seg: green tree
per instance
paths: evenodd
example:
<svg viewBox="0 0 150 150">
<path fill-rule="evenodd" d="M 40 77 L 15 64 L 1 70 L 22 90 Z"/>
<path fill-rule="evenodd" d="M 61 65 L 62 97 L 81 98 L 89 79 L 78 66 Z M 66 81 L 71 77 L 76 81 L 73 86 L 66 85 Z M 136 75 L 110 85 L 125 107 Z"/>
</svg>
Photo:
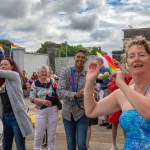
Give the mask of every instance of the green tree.
<svg viewBox="0 0 150 150">
<path fill-rule="evenodd" d="M 40 47 L 37 51 L 37 53 L 43 53 L 47 54 L 47 49 L 52 43 L 53 45 L 53 42 L 47 41 L 45 42 L 42 44 L 41 45 L 41 49 Z"/>
<path fill-rule="evenodd" d="M 90 53 L 90 55 L 96 55 L 96 52 L 101 52 L 101 48 L 99 47 L 93 47 L 93 49 Z"/>
<path fill-rule="evenodd" d="M 59 44 L 62 45 L 60 47 L 56 53 L 56 57 L 66 57 L 66 51 L 68 54 L 68 44 L 66 42 L 64 43 Z"/>
<path fill-rule="evenodd" d="M 96 52 L 98 48 L 96 50 L 94 49 L 92 53 L 87 50 L 84 46 L 80 45 L 75 45 L 77 46 L 70 45 L 66 42 L 62 42 L 64 43 L 61 43 L 59 48 L 58 49 L 56 53 L 56 57 L 67 57 L 65 56 L 69 57 L 74 56 L 77 51 L 80 50 L 86 50 L 88 55 L 96 55 L 96 54 L 95 50 Z M 56 44 L 56 43 L 48 41 L 44 42 L 42 45 L 41 43 L 41 49 L 40 47 L 37 51 L 37 53 L 47 53 L 47 47 L 48 47 L 52 44 Z"/>
<path fill-rule="evenodd" d="M 5 51 L 5 56 L 9 56 L 11 44 L 14 44 L 8 40 L 6 40 L 0 39 L 0 44 L 2 44 L 2 46 Z"/>
<path fill-rule="evenodd" d="M 78 45 L 76 46 L 70 45 L 65 42 L 64 44 L 63 42 L 57 52 L 56 56 L 59 57 L 64 57 L 68 56 L 69 57 L 74 56 L 77 51 L 80 50 L 86 50 L 87 52 L 89 51 L 82 46 L 83 45 Z"/>
</svg>

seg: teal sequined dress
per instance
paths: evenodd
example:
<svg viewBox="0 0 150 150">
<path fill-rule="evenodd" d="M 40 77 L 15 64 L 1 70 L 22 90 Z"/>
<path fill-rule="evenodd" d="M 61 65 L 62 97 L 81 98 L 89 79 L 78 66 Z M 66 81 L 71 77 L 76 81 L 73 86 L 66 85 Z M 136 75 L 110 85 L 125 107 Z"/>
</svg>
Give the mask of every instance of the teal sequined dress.
<svg viewBox="0 0 150 150">
<path fill-rule="evenodd" d="M 124 112 L 123 112 L 121 116 L 120 117 L 120 125 L 122 129 L 126 132 L 126 138 L 124 146 L 124 150 L 150 150 L 150 121 L 149 121 L 145 119 L 135 110 L 129 110 Z"/>
</svg>

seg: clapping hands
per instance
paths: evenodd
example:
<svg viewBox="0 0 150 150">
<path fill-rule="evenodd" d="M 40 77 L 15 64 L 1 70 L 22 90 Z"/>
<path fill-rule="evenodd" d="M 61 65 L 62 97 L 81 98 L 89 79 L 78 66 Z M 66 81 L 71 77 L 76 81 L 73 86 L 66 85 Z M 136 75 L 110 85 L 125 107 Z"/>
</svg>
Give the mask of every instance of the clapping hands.
<svg viewBox="0 0 150 150">
<path fill-rule="evenodd" d="M 118 87 L 119 85 L 119 83 L 124 82 L 125 82 L 125 78 L 130 77 L 128 76 L 132 76 L 127 72 L 125 72 L 123 71 L 119 70 L 115 72 L 110 75 L 110 78 L 115 80 L 115 81 Z"/>
<path fill-rule="evenodd" d="M 95 62 L 91 62 L 89 65 L 88 71 L 86 77 L 86 81 L 90 81 L 95 82 L 95 81 L 98 76 L 100 67 L 99 66 L 97 62 L 96 64 L 96 60 Z"/>
</svg>

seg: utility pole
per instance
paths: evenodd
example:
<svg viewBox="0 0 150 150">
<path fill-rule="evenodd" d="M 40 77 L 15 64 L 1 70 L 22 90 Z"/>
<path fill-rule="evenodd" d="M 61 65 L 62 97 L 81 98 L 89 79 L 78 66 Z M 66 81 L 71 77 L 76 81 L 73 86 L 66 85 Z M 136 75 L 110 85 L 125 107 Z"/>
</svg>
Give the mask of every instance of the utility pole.
<svg viewBox="0 0 150 150">
<path fill-rule="evenodd" d="M 66 53 L 66 58 L 67 56 L 67 41 L 65 41 L 65 45 Z"/>
<path fill-rule="evenodd" d="M 101 53 L 101 46 L 97 47 L 99 48 L 99 52 Z"/>
</svg>

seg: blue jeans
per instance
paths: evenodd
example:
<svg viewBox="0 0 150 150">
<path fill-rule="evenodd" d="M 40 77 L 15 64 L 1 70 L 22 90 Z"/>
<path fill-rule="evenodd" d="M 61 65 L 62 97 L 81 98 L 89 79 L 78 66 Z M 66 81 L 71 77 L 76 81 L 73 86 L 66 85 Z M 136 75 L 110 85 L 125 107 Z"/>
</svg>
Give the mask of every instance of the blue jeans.
<svg viewBox="0 0 150 150">
<path fill-rule="evenodd" d="M 80 120 L 74 121 L 73 116 L 71 116 L 71 121 L 69 121 L 64 118 L 63 117 L 63 121 L 65 129 L 67 141 L 67 146 L 68 150 L 76 150 L 76 142 L 77 144 L 78 150 L 87 150 L 86 141 L 87 132 L 88 126 L 88 119 L 85 115 L 83 116 L 79 119 Z"/>
<path fill-rule="evenodd" d="M 4 133 L 3 146 L 3 150 L 10 150 L 12 149 L 13 139 L 15 136 L 15 139 L 17 150 L 26 150 L 25 145 L 25 138 L 23 137 L 17 122 L 15 117 L 13 113 L 13 112 L 9 113 L 4 113 L 4 122 L 3 120 L 4 126 Z"/>
</svg>

